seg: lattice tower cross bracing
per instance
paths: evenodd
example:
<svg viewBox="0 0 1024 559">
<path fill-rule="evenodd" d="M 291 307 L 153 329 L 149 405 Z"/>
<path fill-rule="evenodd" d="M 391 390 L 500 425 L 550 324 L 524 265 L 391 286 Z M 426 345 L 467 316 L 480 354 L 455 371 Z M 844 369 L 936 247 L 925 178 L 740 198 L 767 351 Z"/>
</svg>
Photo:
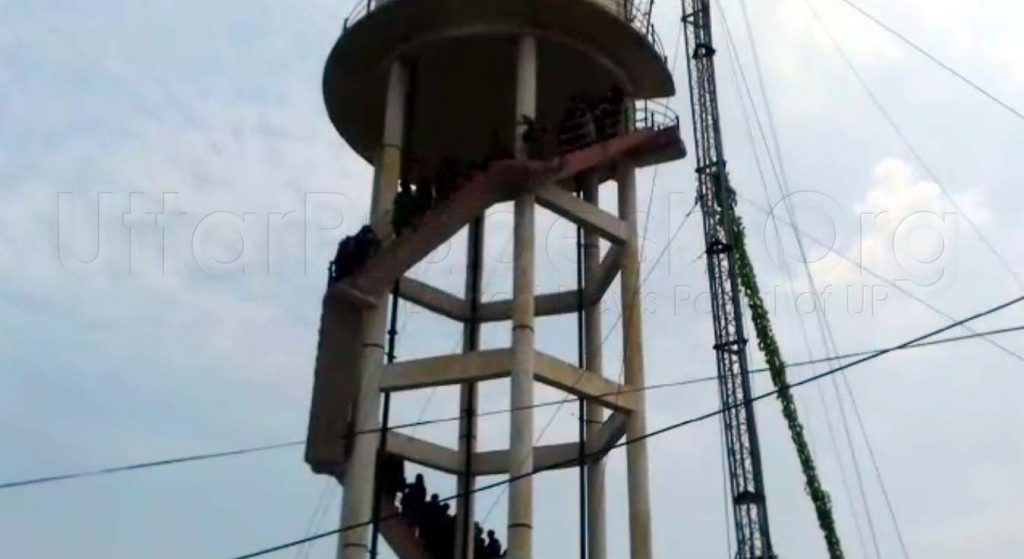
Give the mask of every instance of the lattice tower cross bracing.
<svg viewBox="0 0 1024 559">
<path fill-rule="evenodd" d="M 689 82 L 694 130 L 694 150 L 696 157 L 697 193 L 703 217 L 705 252 L 710 291 L 717 367 L 727 461 L 738 559 L 758 559 L 774 557 L 769 528 L 759 443 L 753 406 L 741 303 L 732 235 L 731 210 L 726 196 L 728 176 L 722 146 L 714 63 L 715 50 L 712 38 L 710 4 L 709 0 L 683 0 L 683 21 L 688 57 Z"/>
</svg>

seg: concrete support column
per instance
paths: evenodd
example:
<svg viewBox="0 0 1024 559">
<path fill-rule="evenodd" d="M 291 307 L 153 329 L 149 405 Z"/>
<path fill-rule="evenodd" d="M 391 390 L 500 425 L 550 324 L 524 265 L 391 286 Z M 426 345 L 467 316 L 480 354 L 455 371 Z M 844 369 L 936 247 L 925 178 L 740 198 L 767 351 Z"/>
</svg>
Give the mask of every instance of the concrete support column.
<svg viewBox="0 0 1024 559">
<path fill-rule="evenodd" d="M 587 464 L 587 549 L 589 559 L 606 559 L 605 478 L 605 463 L 603 458 Z M 584 309 L 585 364 L 588 371 L 599 376 L 603 376 L 603 367 L 601 301 L 598 300 Z M 585 285 L 593 285 L 596 280 L 600 263 L 600 235 L 593 229 L 585 228 L 583 240 L 583 257 Z M 586 406 L 587 428 L 587 439 L 590 440 L 596 436 L 604 419 L 605 408 L 595 401 L 588 401 Z M 598 207 L 598 186 L 593 176 L 588 176 L 583 179 L 583 200 Z"/>
<path fill-rule="evenodd" d="M 645 386 L 642 325 L 642 295 L 640 291 L 640 270 L 635 181 L 635 168 L 631 165 L 623 162 L 617 171 L 619 217 L 627 223 L 628 240 L 623 247 L 621 281 L 624 380 L 629 386 L 640 387 Z M 646 441 L 640 440 L 627 446 L 627 474 L 631 559 L 652 559 L 651 519 L 648 470 L 648 455 Z M 635 392 L 637 409 L 630 413 L 627 425 L 627 438 L 633 440 L 646 434 L 645 401 L 645 392 Z"/>
<path fill-rule="evenodd" d="M 373 492 L 379 434 L 373 430 L 379 429 L 380 383 L 384 360 L 387 313 L 387 297 L 382 297 L 372 309 L 365 311 L 362 324 L 363 339 L 359 367 L 360 382 L 354 426 L 356 434 L 346 470 L 341 519 L 342 527 L 365 524 L 357 528 L 345 530 L 340 534 L 337 555 L 338 559 L 365 559 L 369 557 L 368 539 L 373 508 Z M 400 61 L 391 65 L 384 119 L 384 136 L 376 166 L 371 210 L 372 218 L 387 214 L 391 210 L 401 171 L 401 155 L 408 83 L 408 71 Z"/>
<path fill-rule="evenodd" d="M 463 325 L 463 353 L 479 350 L 480 323 L 475 317 L 482 295 L 484 232 L 484 218 L 470 222 L 468 229 L 467 258 L 465 297 L 471 307 L 471 316 Z M 475 499 L 471 492 L 475 487 L 475 476 L 468 472 L 458 476 L 458 491 L 465 494 L 460 500 L 456 515 L 456 529 L 455 558 L 460 559 L 474 559 L 474 531 Z M 471 458 L 477 447 L 478 422 L 476 417 L 478 406 L 478 393 L 476 383 L 467 383 L 460 386 L 460 412 L 462 416 L 459 428 L 459 452 L 467 469 L 471 466 Z"/>
<path fill-rule="evenodd" d="M 534 233 L 535 196 L 531 193 L 519 195 L 514 202 L 514 237 L 513 320 L 512 329 L 513 358 L 510 384 L 511 406 L 509 473 L 511 480 L 508 501 L 508 558 L 513 559 L 532 559 L 533 486 L 531 477 L 526 477 L 533 471 L 533 410 L 528 408 L 533 405 L 534 347 L 534 270 L 535 266 Z M 536 112 L 537 66 L 536 38 L 525 36 L 518 41 L 516 119 L 524 115 L 534 117 Z M 517 157 L 527 157 L 520 126 L 517 124 L 515 141 Z"/>
<path fill-rule="evenodd" d="M 514 145 L 516 157 L 523 159 L 528 158 L 527 147 L 523 141 L 523 133 L 526 127 L 521 117 L 526 116 L 532 118 L 536 118 L 538 61 L 536 37 L 531 36 L 524 36 L 519 39 L 517 55 L 516 111 L 515 116 L 516 120 Z"/>
</svg>

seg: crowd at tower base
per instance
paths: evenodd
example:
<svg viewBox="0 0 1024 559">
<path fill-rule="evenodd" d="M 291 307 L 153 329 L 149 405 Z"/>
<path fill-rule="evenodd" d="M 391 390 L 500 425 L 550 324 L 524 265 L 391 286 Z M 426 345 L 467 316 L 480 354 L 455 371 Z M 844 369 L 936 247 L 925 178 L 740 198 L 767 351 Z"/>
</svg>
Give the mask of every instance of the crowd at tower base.
<svg viewBox="0 0 1024 559">
<path fill-rule="evenodd" d="M 445 502 L 440 502 L 438 494 L 434 493 L 427 500 L 427 490 L 422 474 L 417 474 L 410 484 L 404 476 L 404 461 L 399 457 L 386 453 L 380 462 L 381 476 L 380 482 L 382 498 L 398 504 L 404 521 L 412 528 L 423 547 L 433 559 L 454 559 L 456 552 L 456 518 L 450 512 L 450 505 Z M 506 556 L 501 542 L 492 530 L 485 531 L 479 523 L 474 523 L 474 559 L 499 559 Z"/>
</svg>

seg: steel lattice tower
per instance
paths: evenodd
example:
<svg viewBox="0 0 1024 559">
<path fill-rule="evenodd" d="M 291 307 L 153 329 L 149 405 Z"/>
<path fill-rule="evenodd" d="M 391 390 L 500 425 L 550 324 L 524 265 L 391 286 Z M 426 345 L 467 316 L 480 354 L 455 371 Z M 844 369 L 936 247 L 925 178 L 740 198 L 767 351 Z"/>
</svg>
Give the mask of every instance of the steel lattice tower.
<svg viewBox="0 0 1024 559">
<path fill-rule="evenodd" d="M 728 179 L 722 144 L 714 63 L 714 51 L 709 0 L 683 0 L 683 21 L 689 58 L 688 65 L 696 160 L 697 194 L 702 212 L 720 395 L 734 519 L 738 559 L 774 558 L 769 529 L 758 435 L 752 401 L 741 302 L 731 232 L 731 202 L 726 199 Z"/>
</svg>

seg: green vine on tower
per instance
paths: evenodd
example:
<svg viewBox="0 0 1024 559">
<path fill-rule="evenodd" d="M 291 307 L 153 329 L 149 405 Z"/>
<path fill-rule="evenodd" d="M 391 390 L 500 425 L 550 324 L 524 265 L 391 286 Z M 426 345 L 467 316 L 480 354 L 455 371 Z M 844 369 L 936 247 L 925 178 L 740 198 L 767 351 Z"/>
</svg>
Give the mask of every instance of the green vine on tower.
<svg viewBox="0 0 1024 559">
<path fill-rule="evenodd" d="M 830 559 L 840 559 L 844 557 L 836 527 L 829 495 L 822 485 L 813 459 L 787 378 L 785 364 L 771 324 L 770 317 L 761 295 L 754 269 L 745 242 L 745 229 L 736 209 L 736 196 L 726 175 L 725 180 L 720 181 L 724 222 L 734 250 L 736 271 L 750 308 L 752 320 L 758 341 L 758 346 L 766 361 L 793 442 L 795 446 L 805 481 L 805 487 L 813 503 L 819 525 L 823 533 Z"/>
</svg>

